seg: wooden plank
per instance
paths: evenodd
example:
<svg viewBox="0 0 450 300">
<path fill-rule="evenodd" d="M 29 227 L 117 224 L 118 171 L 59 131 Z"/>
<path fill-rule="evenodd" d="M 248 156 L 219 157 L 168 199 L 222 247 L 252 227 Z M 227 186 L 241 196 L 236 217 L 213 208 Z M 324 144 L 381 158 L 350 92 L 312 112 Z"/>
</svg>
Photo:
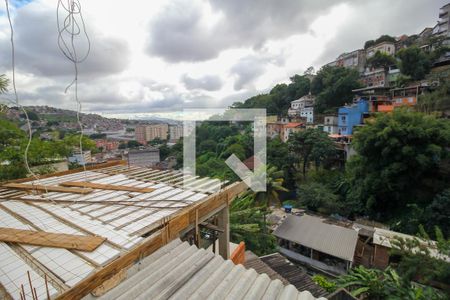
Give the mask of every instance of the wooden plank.
<svg viewBox="0 0 450 300">
<path fill-rule="evenodd" d="M 97 287 L 102 285 L 107 280 L 111 278 L 125 268 L 133 264 L 136 260 L 149 255 L 157 250 L 164 245 L 163 234 L 160 232 L 154 236 L 150 237 L 131 251 L 123 255 L 103 268 L 84 279 L 70 289 L 55 298 L 58 299 L 80 299 L 87 295 Z"/>
<path fill-rule="evenodd" d="M 24 230 L 0 227 L 0 241 L 34 245 L 39 246 L 71 249 L 90 252 L 94 250 L 106 240 L 105 238 L 97 236 L 88 236 L 67 234 L 53 233 L 41 231 Z"/>
<path fill-rule="evenodd" d="M 119 160 L 117 161 L 113 161 L 85 167 L 87 171 L 101 169 L 113 166 L 121 165 L 125 165 L 128 163 L 127 162 L 123 160 Z M 37 175 L 38 179 L 43 179 L 51 177 L 57 177 L 85 171 L 83 167 L 79 168 L 78 168 L 70 170 L 53 173 L 46 174 L 42 175 Z M 7 182 L 9 182 L 20 183 L 32 181 L 36 179 L 35 177 L 28 177 L 26 178 L 17 179 L 13 180 Z"/>
<path fill-rule="evenodd" d="M 68 187 L 77 187 L 88 188 L 106 190 L 127 191 L 132 192 L 147 193 L 151 192 L 155 190 L 154 188 L 140 188 L 129 186 L 120 185 L 104 184 L 88 182 L 78 181 L 66 181 L 68 182 L 64 182 L 60 183 L 61 186 Z"/>
<path fill-rule="evenodd" d="M 87 194 L 92 192 L 94 190 L 87 188 L 72 188 L 56 186 L 34 185 L 30 184 L 14 183 L 8 183 L 3 185 L 3 187 L 12 188 L 10 189 L 27 190 L 34 190 L 46 192 L 57 192 L 66 193 L 83 194 Z"/>
</svg>

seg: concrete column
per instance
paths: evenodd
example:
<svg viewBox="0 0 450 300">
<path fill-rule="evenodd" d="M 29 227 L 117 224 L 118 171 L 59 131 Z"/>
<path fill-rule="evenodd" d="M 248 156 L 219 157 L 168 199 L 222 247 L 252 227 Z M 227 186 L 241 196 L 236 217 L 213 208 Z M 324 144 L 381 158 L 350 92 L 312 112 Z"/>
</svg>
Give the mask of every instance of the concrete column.
<svg viewBox="0 0 450 300">
<path fill-rule="evenodd" d="M 224 232 L 223 233 L 219 232 L 218 235 L 219 246 L 218 244 L 219 251 L 219 255 L 220 255 L 225 259 L 229 259 L 230 257 L 230 250 L 229 246 L 230 238 L 229 214 L 229 207 L 227 206 L 221 210 L 218 214 L 218 227 L 224 230 Z"/>
</svg>

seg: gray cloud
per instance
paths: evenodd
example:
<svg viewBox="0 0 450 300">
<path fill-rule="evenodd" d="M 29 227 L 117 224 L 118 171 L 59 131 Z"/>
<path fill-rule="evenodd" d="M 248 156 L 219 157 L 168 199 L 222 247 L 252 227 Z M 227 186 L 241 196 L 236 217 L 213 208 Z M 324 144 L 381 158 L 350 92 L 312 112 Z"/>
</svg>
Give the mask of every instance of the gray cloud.
<svg viewBox="0 0 450 300">
<path fill-rule="evenodd" d="M 249 88 L 249 86 L 254 80 L 263 75 L 265 71 L 268 64 L 273 64 L 279 66 L 284 65 L 284 61 L 281 56 L 275 56 L 269 55 L 261 56 L 251 55 L 239 59 L 237 63 L 232 66 L 230 71 L 236 78 L 234 85 L 234 90 L 240 90 L 244 88 Z"/>
<path fill-rule="evenodd" d="M 209 91 L 215 91 L 220 90 L 223 85 L 223 83 L 220 77 L 218 76 L 212 75 L 208 75 L 198 78 L 193 78 L 186 74 L 182 76 L 182 81 L 186 88 L 190 90 L 195 89 L 201 89 Z"/>
<path fill-rule="evenodd" d="M 335 37 L 324 47 L 324 51 L 319 58 L 315 61 L 314 65 L 318 67 L 332 61 L 341 53 L 363 48 L 366 40 L 375 39 L 384 34 L 388 34 L 394 36 L 399 36 L 405 33 L 409 35 L 419 33 L 426 27 L 433 27 L 436 23 L 438 16 L 438 8 L 446 4 L 447 0 L 437 0 L 432 6 L 430 1 L 416 0 L 399 0 L 395 1 L 387 0 L 380 0 L 376 1 L 367 1 L 355 2 L 353 7 L 357 13 L 351 15 L 346 21 L 345 25 L 340 29 Z"/>
<path fill-rule="evenodd" d="M 226 49 L 245 46 L 260 49 L 268 39 L 282 39 L 293 34 L 303 33 L 307 32 L 312 21 L 320 15 L 330 10 L 333 6 L 351 0 L 323 0 L 319 1 L 305 0 L 301 1 L 297 0 L 274 1 L 270 0 L 250 1 L 231 0 L 227 1 L 213 0 L 209 1 L 213 11 L 223 13 L 223 18 L 213 25 L 202 23 L 202 11 L 201 6 L 191 1 L 179 0 L 168 4 L 150 24 L 147 51 L 150 55 L 157 55 L 170 62 L 189 61 L 202 61 L 217 57 L 220 52 Z"/>
<path fill-rule="evenodd" d="M 57 43 L 57 32 L 55 12 L 47 9 L 41 9 L 40 3 L 31 3 L 16 10 L 16 15 L 14 19 L 15 46 L 16 50 L 16 62 L 18 70 L 38 75 L 49 76 L 57 76 L 72 75 L 74 67 L 69 60 L 65 58 L 58 48 Z M 92 42 L 91 47 L 91 51 L 87 60 L 79 65 L 79 71 L 81 76 L 104 75 L 123 71 L 127 66 L 128 62 L 129 50 L 126 41 L 115 38 L 103 36 L 95 28 L 88 26 L 88 33 L 91 37 Z M 4 36 L 0 41 L 0 67 L 10 67 L 10 48 L 9 37 Z M 85 40 L 79 41 L 76 37 L 75 41 L 79 52 L 83 52 L 87 49 Z M 5 32 L 10 32 L 5 27 Z"/>
</svg>

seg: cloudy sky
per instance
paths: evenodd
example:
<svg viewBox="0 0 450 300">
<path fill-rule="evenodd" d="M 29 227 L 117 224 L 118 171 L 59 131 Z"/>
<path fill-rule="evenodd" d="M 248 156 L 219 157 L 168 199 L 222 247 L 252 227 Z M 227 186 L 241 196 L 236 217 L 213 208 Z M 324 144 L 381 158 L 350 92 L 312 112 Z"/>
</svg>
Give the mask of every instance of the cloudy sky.
<svg viewBox="0 0 450 300">
<path fill-rule="evenodd" d="M 307 67 L 313 66 L 317 69 L 343 52 L 361 48 L 366 40 L 376 38 L 382 34 L 398 35 L 419 33 L 424 27 L 436 25 L 439 8 L 448 2 L 444 0 L 243 0 L 178 0 L 170 1 L 148 0 L 111 1 L 105 0 L 80 0 L 87 32 L 91 42 L 91 50 L 87 59 L 79 65 L 79 98 L 83 105 L 83 111 L 103 113 L 158 113 L 162 115 L 187 108 L 224 107 L 270 89 L 274 84 L 288 81 L 293 74 L 302 74 Z M 21 103 L 27 105 L 47 105 L 70 109 L 76 109 L 72 89 L 65 94 L 64 89 L 73 79 L 74 67 L 58 48 L 57 41 L 58 35 L 56 13 L 57 0 L 10 1 L 15 32 L 17 79 L 17 86 Z M 11 75 L 9 28 L 5 12 L 5 3 L 0 1 L 0 73 Z M 86 52 L 86 39 L 79 35 L 74 42 L 79 56 Z"/>
</svg>

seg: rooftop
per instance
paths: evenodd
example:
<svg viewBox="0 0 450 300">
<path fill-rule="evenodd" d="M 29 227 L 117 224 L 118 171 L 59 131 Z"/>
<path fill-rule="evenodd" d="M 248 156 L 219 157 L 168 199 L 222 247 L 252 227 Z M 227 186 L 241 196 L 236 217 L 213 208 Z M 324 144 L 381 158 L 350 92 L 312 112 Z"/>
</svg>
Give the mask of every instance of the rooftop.
<svg viewBox="0 0 450 300">
<path fill-rule="evenodd" d="M 47 298 L 46 283 L 50 296 L 65 299 L 79 298 L 90 293 L 121 270 L 130 266 L 139 258 L 147 256 L 179 236 L 180 232 L 195 223 L 199 219 L 211 214 L 225 206 L 238 193 L 248 188 L 241 182 L 228 185 L 215 179 L 186 175 L 178 171 L 163 171 L 137 167 L 129 167 L 121 161 L 88 168 L 84 171 L 72 170 L 43 176 L 38 180 L 28 178 L 9 183 L 0 187 L 0 292 L 14 299 L 20 299 L 22 284 L 27 298 L 31 299 L 31 285 L 40 299 Z M 78 250 L 93 244 L 95 251 Z M 186 185 L 181 186 L 184 178 Z"/>
<path fill-rule="evenodd" d="M 324 223 L 321 218 L 306 215 L 300 216 L 288 215 L 284 221 L 273 233 L 275 236 L 307 247 L 348 261 L 353 261 L 353 257 L 358 237 L 358 233 L 354 230 L 331 224 Z"/>
<path fill-rule="evenodd" d="M 316 284 L 306 272 L 305 270 L 300 267 L 295 265 L 282 255 L 278 253 L 274 253 L 266 256 L 260 257 L 262 261 L 288 281 L 288 282 L 296 287 L 300 291 L 304 291 L 306 290 L 312 293 L 313 296 L 318 297 L 326 297 L 328 293 L 321 287 Z"/>
<path fill-rule="evenodd" d="M 296 123 L 292 122 L 292 123 L 285 124 L 284 127 L 287 128 L 295 128 L 303 125 L 303 123 Z"/>
<path fill-rule="evenodd" d="M 176 239 L 141 261 L 139 265 L 128 270 L 127 279 L 110 291 L 97 299 L 226 299 L 286 299 L 310 300 L 317 299 L 307 291 L 300 292 L 292 285 L 284 285 L 279 279 L 271 280 L 267 274 L 258 274 L 253 268 L 247 269 L 242 265 L 235 265 L 230 260 L 226 260 L 205 249 L 199 249 L 195 246 L 191 246 L 186 242 Z M 96 299 L 91 296 L 86 299 Z"/>
</svg>

